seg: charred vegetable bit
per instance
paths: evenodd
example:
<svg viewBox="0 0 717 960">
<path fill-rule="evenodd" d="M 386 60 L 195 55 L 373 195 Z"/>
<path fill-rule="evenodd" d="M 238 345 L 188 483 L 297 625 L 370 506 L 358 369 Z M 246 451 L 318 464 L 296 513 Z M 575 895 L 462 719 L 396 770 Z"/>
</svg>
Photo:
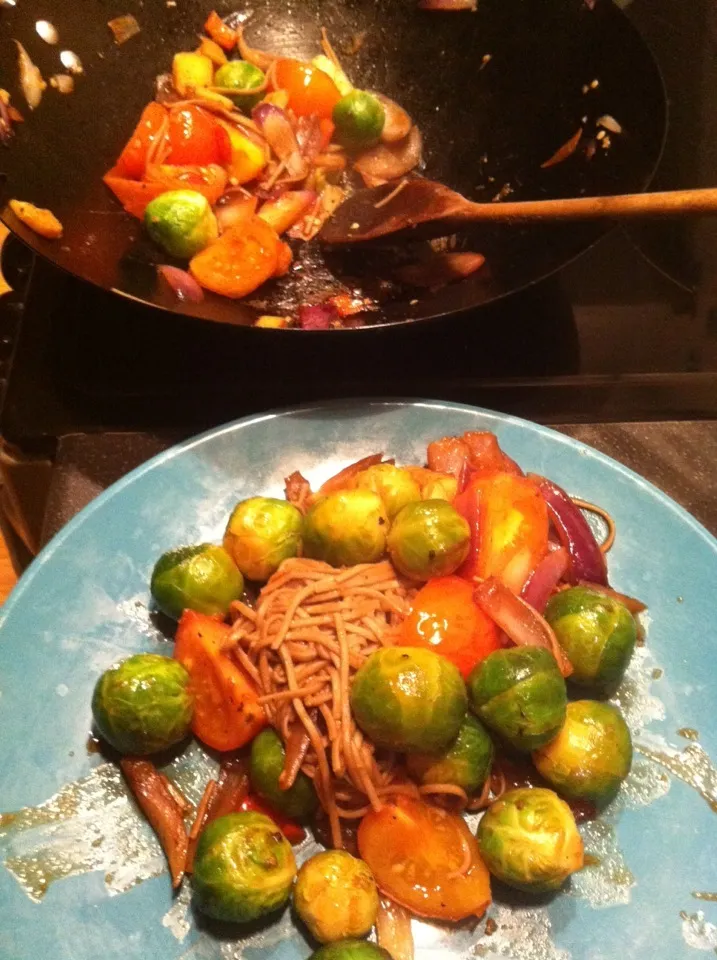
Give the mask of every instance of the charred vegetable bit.
<svg viewBox="0 0 717 960">
<path fill-rule="evenodd" d="M 35 233 L 48 239 L 59 239 L 63 233 L 63 225 L 50 210 L 37 207 L 30 203 L 13 199 L 8 202 L 11 210 L 19 220 Z"/>
</svg>

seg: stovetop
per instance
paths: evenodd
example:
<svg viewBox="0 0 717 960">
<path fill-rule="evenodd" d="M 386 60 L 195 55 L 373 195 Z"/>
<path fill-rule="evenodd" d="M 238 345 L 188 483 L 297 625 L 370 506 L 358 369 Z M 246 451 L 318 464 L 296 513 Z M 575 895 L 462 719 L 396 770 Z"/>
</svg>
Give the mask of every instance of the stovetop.
<svg viewBox="0 0 717 960">
<path fill-rule="evenodd" d="M 615 230 L 558 275 L 502 301 L 457 317 L 392 328 L 341 332 L 329 337 L 240 330 L 155 311 L 77 282 L 41 261 L 33 263 L 18 242 L 7 244 L 2 263 L 17 294 L 0 304 L 0 372 L 7 377 L 0 427 L 1 436 L 27 450 L 46 450 L 63 434 L 118 429 L 195 429 L 263 408 L 333 396 L 427 396 L 477 403 L 547 422 L 717 417 L 717 222 L 697 219 L 682 223 L 654 223 Z M 717 166 L 717 6 L 710 0 L 675 5 L 671 0 L 635 0 L 628 10 L 657 56 L 665 77 L 670 106 L 669 135 L 654 189 L 714 185 Z M 11 358 L 2 357 L 11 346 L 10 327 L 19 325 Z"/>
</svg>

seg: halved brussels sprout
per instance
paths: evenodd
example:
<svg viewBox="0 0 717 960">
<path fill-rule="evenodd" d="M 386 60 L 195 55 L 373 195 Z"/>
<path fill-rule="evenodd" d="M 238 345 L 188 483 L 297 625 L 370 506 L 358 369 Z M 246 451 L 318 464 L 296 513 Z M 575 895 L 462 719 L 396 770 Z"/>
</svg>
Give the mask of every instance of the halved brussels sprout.
<svg viewBox="0 0 717 960">
<path fill-rule="evenodd" d="M 159 752 L 183 740 L 189 732 L 194 706 L 194 698 L 189 688 L 189 675 L 182 665 L 174 659 L 153 654 L 137 654 L 110 668 L 101 675 L 96 684 L 92 699 L 92 712 L 97 729 L 103 738 L 121 753 L 139 756 Z"/>
<path fill-rule="evenodd" d="M 339 941 L 324 945 L 312 954 L 309 960 L 393 960 L 388 951 L 374 943 L 363 940 L 352 940 Z"/>
<path fill-rule="evenodd" d="M 264 94 L 261 90 L 256 93 L 250 91 L 264 87 L 266 77 L 262 70 L 247 61 L 233 60 L 221 66 L 217 71 L 214 77 L 214 85 L 221 88 L 234 89 L 243 92 L 226 94 L 242 109 L 249 111 L 261 100 Z"/>
<path fill-rule="evenodd" d="M 554 739 L 533 753 L 533 761 L 540 774 L 563 795 L 572 799 L 583 799 L 602 804 L 610 800 L 630 771 L 633 751 L 630 732 L 619 710 L 610 704 L 591 700 L 569 702 L 563 727 Z"/>
<path fill-rule="evenodd" d="M 567 699 L 566 686 L 555 659 L 550 651 L 544 648 L 523 646 L 494 651 L 474 668 L 468 680 L 468 689 L 472 708 L 489 729 L 498 734 L 516 749 L 526 751 L 535 749 L 555 737 L 564 721 Z"/>
<path fill-rule="evenodd" d="M 156 603 L 161 611 L 174 619 L 179 619 L 185 608 L 204 614 L 225 616 L 228 612 L 231 602 L 241 597 L 244 589 L 244 579 L 230 556 L 222 547 L 206 543 L 198 545 L 181 547 L 164 553 L 157 562 L 152 573 L 150 589 Z"/>
<path fill-rule="evenodd" d="M 456 739 L 466 713 L 467 699 L 465 686 L 457 668 L 446 659 L 429 650 L 407 647 L 385 647 L 372 654 L 355 675 L 350 694 L 351 706 L 357 724 L 377 745 L 404 752 L 440 752 Z"/>
<path fill-rule="evenodd" d="M 382 463 L 373 466 L 359 473 L 355 480 L 358 488 L 371 490 L 380 497 L 384 505 L 389 521 L 392 521 L 399 511 L 408 503 L 421 500 L 421 489 L 408 471 L 390 464 Z"/>
<path fill-rule="evenodd" d="M 279 778 L 284 768 L 285 750 L 281 739 L 275 730 L 267 728 L 257 735 L 252 742 L 250 754 L 250 776 L 252 784 L 257 793 L 279 811 L 291 818 L 302 819 L 309 816 L 316 809 L 317 801 L 312 780 L 300 771 L 293 785 L 287 790 L 280 789 Z"/>
<path fill-rule="evenodd" d="M 520 788 L 505 793 L 489 807 L 480 821 L 477 834 L 481 855 L 491 873 L 505 883 L 520 890 L 538 893 L 559 889 L 571 873 L 581 869 L 584 863 L 583 844 L 572 813 L 568 805 L 551 790 L 540 788 Z"/>
<path fill-rule="evenodd" d="M 193 865 L 193 891 L 197 906 L 203 913 L 220 920 L 240 922 L 250 921 L 278 909 L 288 900 L 296 872 L 296 864 L 291 846 L 273 821 L 265 815 L 253 811 L 225 815 L 209 823 L 200 836 Z"/>
<path fill-rule="evenodd" d="M 301 544 L 303 519 L 299 510 L 289 502 L 268 497 L 253 497 L 238 503 L 231 514 L 224 536 L 223 545 L 243 574 L 250 580 L 264 582 L 275 572 L 284 560 L 298 555 Z"/>
<path fill-rule="evenodd" d="M 388 528 L 388 519 L 381 499 L 378 494 L 366 489 L 354 489 L 334 493 L 320 499 L 311 507 L 304 520 L 304 551 L 307 556 L 338 567 L 378 561 L 384 553 Z"/>
<path fill-rule="evenodd" d="M 403 575 L 415 580 L 425 580 L 453 573 L 466 559 L 470 544 L 470 530 L 467 522 L 446 500 L 427 500 L 408 504 L 396 516 L 388 537 L 388 549 L 393 564 Z"/>
<path fill-rule="evenodd" d="M 173 256 L 184 259 L 191 258 L 204 249 L 218 237 L 218 225 L 210 204 L 201 193 L 190 190 L 176 190 L 163 193 L 148 204 L 145 211 L 145 226 L 152 240 Z"/>
<path fill-rule="evenodd" d="M 481 723 L 472 714 L 467 714 L 462 724 L 456 739 L 443 754 L 412 754 L 407 757 L 407 767 L 410 775 L 419 782 L 425 784 L 451 784 L 461 787 L 469 794 L 478 790 L 484 783 L 490 772 L 494 752 L 491 738 Z"/>
<path fill-rule="evenodd" d="M 571 682 L 600 691 L 612 691 L 621 680 L 632 655 L 637 637 L 636 622 L 627 607 L 616 599 L 588 587 L 577 586 L 557 593 L 548 602 L 545 615 L 573 667 Z"/>
<path fill-rule="evenodd" d="M 364 936 L 369 932 L 375 921 L 379 905 L 377 888 L 372 872 L 365 862 L 342 850 L 333 850 L 317 854 L 309 859 L 299 869 L 294 890 L 294 904 L 297 912 L 315 939 L 323 943 Z"/>
</svg>

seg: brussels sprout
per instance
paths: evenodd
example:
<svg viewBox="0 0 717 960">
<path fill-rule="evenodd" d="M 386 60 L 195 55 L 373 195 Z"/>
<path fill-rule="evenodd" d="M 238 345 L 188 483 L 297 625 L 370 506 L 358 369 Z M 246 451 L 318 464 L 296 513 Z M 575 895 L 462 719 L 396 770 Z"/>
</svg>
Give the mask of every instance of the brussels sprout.
<svg viewBox="0 0 717 960">
<path fill-rule="evenodd" d="M 422 783 L 453 784 L 462 788 L 469 794 L 478 790 L 484 783 L 489 774 L 493 758 L 493 745 L 489 735 L 481 723 L 469 713 L 465 718 L 454 743 L 442 754 L 437 755 L 425 754 L 412 754 L 407 759 L 408 771 L 413 778 Z"/>
<path fill-rule="evenodd" d="M 122 754 L 145 755 L 161 751 L 179 742 L 187 736 L 193 715 L 194 699 L 189 689 L 189 675 L 183 666 L 174 659 L 153 654 L 136 654 L 104 672 L 97 681 L 92 698 L 92 711 L 96 726 L 102 737 Z"/>
<path fill-rule="evenodd" d="M 466 713 L 467 699 L 465 686 L 458 670 L 452 663 L 430 650 L 407 647 L 385 647 L 373 653 L 355 675 L 350 693 L 351 707 L 357 724 L 377 745 L 405 752 L 423 752 L 440 753 L 456 738 Z"/>
<path fill-rule="evenodd" d="M 148 204 L 145 211 L 145 226 L 152 240 L 173 256 L 188 259 L 200 252 L 218 237 L 218 225 L 210 204 L 202 194 L 191 190 L 175 190 L 163 193 Z"/>
<path fill-rule="evenodd" d="M 178 620 L 184 609 L 189 609 L 208 615 L 227 615 L 231 602 L 243 596 L 244 580 L 229 554 L 221 547 L 210 544 L 201 544 L 194 546 L 186 546 L 167 552 L 157 561 L 152 574 L 150 588 L 156 604 L 164 614 Z"/>
<path fill-rule="evenodd" d="M 421 500 L 421 489 L 408 471 L 390 464 L 377 464 L 358 474 L 356 482 L 358 488 L 371 490 L 379 495 L 384 505 L 388 519 L 392 521 L 399 511 L 408 503 Z"/>
<path fill-rule="evenodd" d="M 246 922 L 271 912 L 284 905 L 288 899 L 296 872 L 296 864 L 291 846 L 273 821 L 262 813 L 243 812 L 225 815 L 214 820 L 202 832 L 197 847 L 193 867 L 193 890 L 198 908 L 206 914 L 220 920 Z"/>
<path fill-rule="evenodd" d="M 336 128 L 337 139 L 346 147 L 361 148 L 369 146 L 379 139 L 385 123 L 385 113 L 384 108 L 378 99 L 370 94 L 359 90 L 352 90 L 338 101 L 333 109 L 332 118 Z"/>
<path fill-rule="evenodd" d="M 363 940 L 344 940 L 322 946 L 312 954 L 309 960 L 393 960 L 388 951 L 373 943 Z"/>
<path fill-rule="evenodd" d="M 257 735 L 252 742 L 250 754 L 250 778 L 255 791 L 281 812 L 290 818 L 301 819 L 310 815 L 316 807 L 316 796 L 311 779 L 300 771 L 293 785 L 287 790 L 282 790 L 279 784 L 279 778 L 284 768 L 285 752 L 283 744 L 278 734 L 272 729 L 267 728 Z"/>
<path fill-rule="evenodd" d="M 418 503 L 410 503 L 403 508 L 396 517 L 388 537 L 388 549 L 393 564 L 403 575 L 416 580 L 423 580 L 452 574 L 463 562 L 467 556 L 470 544 L 470 530 L 467 522 L 446 500 L 426 500 Z"/>
<path fill-rule="evenodd" d="M 582 869 L 584 860 L 583 845 L 572 812 L 568 805 L 551 790 L 540 788 L 520 788 L 505 793 L 489 807 L 479 823 L 477 837 L 482 858 L 492 874 L 505 883 L 520 890 L 539 893 L 558 889 L 572 872 Z"/>
<path fill-rule="evenodd" d="M 609 801 L 630 771 L 633 753 L 630 732 L 619 710 L 610 704 L 591 700 L 569 702 L 564 725 L 556 737 L 533 754 L 533 761 L 540 774 L 563 795 L 572 799 L 584 799 L 600 804 Z"/>
<path fill-rule="evenodd" d="M 225 532 L 223 545 L 243 574 L 249 579 L 255 581 L 266 581 L 278 568 L 284 560 L 298 555 L 301 544 L 303 518 L 299 510 L 291 504 L 282 500 L 263 497 L 254 497 L 237 503 L 231 515 Z"/>
<path fill-rule="evenodd" d="M 336 567 L 375 562 L 385 553 L 388 520 L 381 498 L 371 490 L 355 489 L 334 493 L 318 500 L 306 514 L 304 528 L 304 552 L 309 557 L 324 561 Z"/>
<path fill-rule="evenodd" d="M 621 679 L 632 655 L 637 637 L 636 622 L 627 607 L 618 600 L 590 588 L 577 586 L 557 593 L 548 603 L 545 615 L 574 669 L 571 681 L 582 686 L 588 686 L 600 691 L 609 691 L 615 688 Z"/>
<path fill-rule="evenodd" d="M 375 921 L 379 903 L 376 884 L 371 871 L 366 863 L 343 850 L 333 850 L 317 854 L 305 862 L 299 870 L 294 891 L 294 905 L 298 914 L 316 940 L 325 943 L 349 937 L 361 937 L 367 935 Z"/>
<path fill-rule="evenodd" d="M 214 78 L 214 85 L 218 87 L 236 89 L 243 92 L 226 94 L 241 108 L 247 111 L 251 110 L 262 98 L 264 94 L 261 89 L 256 93 L 248 92 L 258 88 L 263 88 L 266 78 L 262 70 L 250 63 L 240 60 L 235 60 L 222 65 L 217 71 Z"/>
<path fill-rule="evenodd" d="M 422 500 L 445 500 L 452 504 L 458 494 L 458 484 L 456 478 L 448 475 L 443 475 L 429 481 L 422 487 Z"/>
<path fill-rule="evenodd" d="M 567 698 L 565 682 L 550 651 L 537 647 L 514 647 L 492 652 L 474 668 L 467 682 L 472 709 L 482 721 L 516 749 L 524 751 L 533 750 L 551 740 L 558 732 L 565 717 Z"/>
</svg>

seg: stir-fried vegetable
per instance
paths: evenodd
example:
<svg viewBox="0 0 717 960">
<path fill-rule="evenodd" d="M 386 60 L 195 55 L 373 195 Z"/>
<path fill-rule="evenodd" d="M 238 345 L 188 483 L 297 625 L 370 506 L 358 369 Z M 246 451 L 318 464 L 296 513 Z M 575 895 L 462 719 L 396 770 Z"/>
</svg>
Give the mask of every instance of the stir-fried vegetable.
<svg viewBox="0 0 717 960">
<path fill-rule="evenodd" d="M 412 754 L 407 757 L 407 766 L 410 774 L 419 782 L 425 784 L 452 784 L 461 788 L 470 794 L 478 790 L 484 783 L 489 774 L 493 758 L 493 744 L 486 730 L 476 718 L 469 714 L 465 718 L 455 741 L 442 754 Z"/>
<path fill-rule="evenodd" d="M 385 123 L 385 111 L 379 100 L 370 94 L 360 90 L 354 90 L 342 97 L 333 108 L 332 117 L 339 141 L 345 146 L 352 149 L 367 147 L 379 140 Z"/>
<path fill-rule="evenodd" d="M 145 226 L 151 238 L 173 256 L 180 258 L 189 258 L 200 252 L 218 237 L 218 225 L 209 203 L 202 194 L 189 190 L 178 190 L 164 193 L 149 203 L 145 211 Z"/>
<path fill-rule="evenodd" d="M 297 875 L 293 898 L 296 911 L 315 939 L 323 943 L 367 935 L 374 924 L 378 908 L 378 895 L 375 881 L 370 869 L 365 862 L 344 851 L 327 851 L 315 855 L 303 864 Z"/>
<path fill-rule="evenodd" d="M 388 549 L 394 566 L 404 575 L 412 579 L 421 580 L 448 575 L 454 572 L 465 560 L 469 549 L 470 533 L 468 525 L 452 505 L 443 500 L 428 500 L 406 504 L 395 518 L 388 537 Z"/>
<path fill-rule="evenodd" d="M 243 577 L 229 555 L 223 548 L 207 543 L 169 551 L 161 556 L 153 570 L 150 588 L 155 601 L 164 614 L 178 620 L 185 608 L 204 614 L 225 616 L 228 612 L 231 602 L 240 598 L 244 589 Z"/>
<path fill-rule="evenodd" d="M 275 809 L 293 819 L 304 819 L 312 813 L 316 806 L 316 795 L 311 781 L 304 773 L 299 772 L 292 785 L 285 790 L 281 784 L 281 775 L 285 765 L 285 748 L 280 738 L 274 730 L 267 729 L 261 732 L 252 742 L 250 757 L 250 775 L 253 789 Z"/>
<path fill-rule="evenodd" d="M 267 580 L 278 568 L 283 560 L 298 555 L 301 545 L 303 522 L 300 511 L 291 504 L 274 498 L 254 497 L 239 502 L 231 513 L 224 536 L 224 546 L 238 567 L 248 579 L 261 582 Z"/>
<path fill-rule="evenodd" d="M 304 551 L 306 556 L 322 560 L 335 566 L 374 562 L 380 559 L 385 550 L 388 521 L 382 501 L 378 494 L 366 489 L 354 489 L 330 494 L 317 500 L 306 515 L 304 522 Z"/>
<path fill-rule="evenodd" d="M 266 78 L 264 73 L 257 67 L 245 61 L 233 60 L 220 67 L 215 74 L 214 83 L 216 87 L 223 88 L 222 92 L 230 96 L 236 105 L 246 111 L 250 111 L 262 98 L 262 92 L 266 85 Z M 235 89 L 241 92 L 233 93 L 228 92 Z"/>
</svg>

